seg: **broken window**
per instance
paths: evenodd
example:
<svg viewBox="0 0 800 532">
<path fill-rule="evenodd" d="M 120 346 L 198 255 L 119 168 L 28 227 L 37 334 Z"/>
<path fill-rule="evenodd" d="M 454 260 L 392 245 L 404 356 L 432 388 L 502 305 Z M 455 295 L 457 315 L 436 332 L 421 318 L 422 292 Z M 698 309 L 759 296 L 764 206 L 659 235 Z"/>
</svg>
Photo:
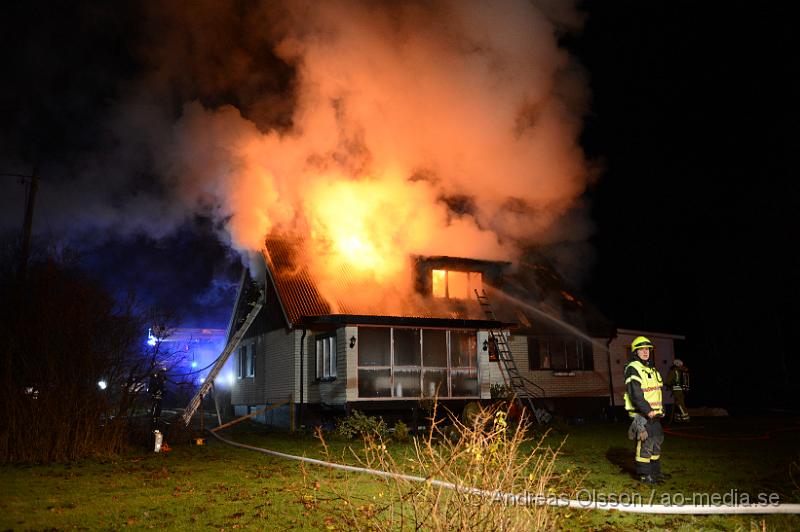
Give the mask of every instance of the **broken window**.
<svg viewBox="0 0 800 532">
<path fill-rule="evenodd" d="M 474 297 L 475 291 L 482 292 L 482 274 L 479 272 L 471 272 L 448 270 L 432 270 L 432 295 L 439 298 L 468 299 Z"/>
</svg>

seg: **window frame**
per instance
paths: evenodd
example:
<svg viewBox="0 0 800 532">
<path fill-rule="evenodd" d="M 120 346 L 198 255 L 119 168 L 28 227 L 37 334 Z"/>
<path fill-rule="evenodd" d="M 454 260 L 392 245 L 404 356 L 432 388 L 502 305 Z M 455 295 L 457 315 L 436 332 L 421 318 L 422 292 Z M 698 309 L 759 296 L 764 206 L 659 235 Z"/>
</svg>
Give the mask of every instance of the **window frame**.
<svg viewBox="0 0 800 532">
<path fill-rule="evenodd" d="M 550 371 L 555 372 L 594 371 L 594 351 L 591 343 L 577 336 L 561 335 L 529 335 L 527 338 L 529 371 Z M 551 346 L 554 341 L 561 342 L 563 364 L 554 365 L 553 354 Z M 570 349 L 574 349 L 574 357 L 577 361 L 577 366 L 573 367 L 570 364 Z M 531 353 L 531 348 L 534 343 L 538 346 L 538 354 Z M 538 363 L 537 367 L 532 365 L 533 361 Z"/>
<path fill-rule="evenodd" d="M 237 349 L 237 360 L 236 358 L 237 366 L 237 378 L 242 380 L 245 376 L 246 353 L 247 351 L 246 345 L 240 344 Z"/>
<path fill-rule="evenodd" d="M 478 331 L 467 329 L 452 329 L 436 328 L 377 326 L 359 326 L 359 329 L 366 328 L 382 328 L 389 329 L 390 348 L 389 353 L 389 365 L 375 366 L 377 365 L 361 366 L 356 360 L 357 388 L 358 400 L 418 400 L 431 397 L 424 388 L 426 382 L 425 377 L 433 373 L 445 373 L 439 389 L 439 398 L 448 399 L 480 398 L 480 366 L 477 339 Z M 419 331 L 419 365 L 395 364 L 395 330 L 406 330 L 409 329 Z M 474 366 L 453 366 L 453 343 L 452 332 L 466 333 L 475 336 L 474 349 Z M 435 366 L 425 364 L 425 333 L 430 331 L 443 331 L 445 335 L 445 343 L 446 357 L 444 366 L 439 365 Z M 360 392 L 361 376 L 362 372 L 385 372 L 389 371 L 389 394 L 385 395 L 362 396 Z M 453 385 L 452 380 L 454 372 L 459 376 L 465 373 L 474 374 L 477 381 L 475 395 L 453 395 Z M 395 373 L 418 373 L 419 377 L 418 390 L 418 395 L 399 395 Z M 360 341 L 359 350 L 364 345 Z M 444 387 L 446 393 L 441 393 Z"/>
<path fill-rule="evenodd" d="M 468 270 L 433 268 L 430 273 L 431 289 L 431 296 L 438 299 L 472 300 L 472 290 L 476 289 L 483 290 L 483 280 L 484 274 L 482 271 Z M 465 298 L 451 295 L 450 273 L 464 274 L 466 278 L 467 293 Z M 444 295 L 437 295 L 435 291 L 436 281 L 435 282 L 436 272 L 443 272 Z"/>
<path fill-rule="evenodd" d="M 336 334 L 327 333 L 315 336 L 315 382 L 330 382 L 336 380 L 338 376 L 337 367 L 338 360 Z"/>
<path fill-rule="evenodd" d="M 249 353 L 247 357 L 247 377 L 255 378 L 256 374 L 256 359 L 257 355 L 256 346 L 256 342 L 249 343 Z"/>
</svg>

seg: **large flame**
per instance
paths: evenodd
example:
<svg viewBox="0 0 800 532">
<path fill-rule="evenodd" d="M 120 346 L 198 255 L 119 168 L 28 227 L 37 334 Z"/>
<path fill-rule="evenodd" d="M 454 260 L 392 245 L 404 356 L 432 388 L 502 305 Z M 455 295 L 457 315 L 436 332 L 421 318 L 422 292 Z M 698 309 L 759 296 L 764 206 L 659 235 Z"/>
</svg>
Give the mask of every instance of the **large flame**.
<svg viewBox="0 0 800 532">
<path fill-rule="evenodd" d="M 425 3 L 394 6 L 344 1 L 290 3 L 276 52 L 297 71 L 297 93 L 291 129 L 262 131 L 230 106 L 209 111 L 197 102 L 187 105 L 177 129 L 172 166 L 186 201 L 207 205 L 224 221 L 233 245 L 240 250 L 259 250 L 270 231 L 300 234 L 307 245 L 305 260 L 332 300 L 338 298 L 336 278 L 344 271 L 360 280 L 375 283 L 367 296 L 380 305 L 412 290 L 409 255 L 430 254 L 512 260 L 517 245 L 554 239 L 556 224 L 584 189 L 587 171 L 576 141 L 582 97 L 579 72 L 557 46 L 554 24 L 529 1 L 478 2 L 456 1 L 429 6 Z"/>
</svg>

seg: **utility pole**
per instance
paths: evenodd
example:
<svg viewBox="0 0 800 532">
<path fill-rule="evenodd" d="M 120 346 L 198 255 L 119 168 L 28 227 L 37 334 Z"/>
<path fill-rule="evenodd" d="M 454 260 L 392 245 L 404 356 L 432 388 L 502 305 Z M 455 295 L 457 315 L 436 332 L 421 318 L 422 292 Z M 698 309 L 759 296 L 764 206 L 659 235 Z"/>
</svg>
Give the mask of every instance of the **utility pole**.
<svg viewBox="0 0 800 532">
<path fill-rule="evenodd" d="M 38 168 L 35 166 L 31 175 L 27 175 L 12 173 L 0 173 L 2 177 L 18 177 L 23 184 L 26 180 L 30 180 L 29 186 L 26 192 L 26 203 L 23 227 L 23 233 L 21 247 L 19 270 L 18 269 L 20 279 L 25 277 L 30 249 L 30 244 L 32 229 L 33 214 L 35 202 L 36 194 L 38 190 Z"/>
<path fill-rule="evenodd" d="M 20 279 L 25 277 L 30 249 L 30 242 L 31 238 L 33 214 L 36 195 L 38 188 L 38 168 L 34 167 L 31 177 L 30 185 L 27 192 L 27 197 L 23 230 L 23 236 L 21 250 L 19 273 Z"/>
</svg>

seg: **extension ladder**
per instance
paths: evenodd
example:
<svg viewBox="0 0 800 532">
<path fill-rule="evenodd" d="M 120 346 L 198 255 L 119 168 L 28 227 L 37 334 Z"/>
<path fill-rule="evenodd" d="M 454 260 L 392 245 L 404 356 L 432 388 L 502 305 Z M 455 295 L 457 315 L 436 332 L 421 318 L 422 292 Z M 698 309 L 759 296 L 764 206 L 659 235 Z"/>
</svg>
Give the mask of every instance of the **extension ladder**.
<svg viewBox="0 0 800 532">
<path fill-rule="evenodd" d="M 506 384 L 510 386 L 517 399 L 529 408 L 534 415 L 538 424 L 547 424 L 552 418 L 551 414 L 543 408 L 537 407 L 534 403 L 534 398 L 541 398 L 545 396 L 544 389 L 521 374 L 508 344 L 506 335 L 500 329 L 489 329 L 489 338 L 493 341 L 497 351 L 497 361 Z M 480 293 L 475 289 L 475 294 L 487 318 L 492 321 L 498 321 L 484 289 Z"/>
<path fill-rule="evenodd" d="M 263 296 L 259 296 L 258 301 L 251 303 L 253 307 L 242 324 L 236 331 L 220 355 L 198 390 L 185 409 L 182 418 L 185 425 L 188 425 L 192 417 L 201 404 L 203 398 L 209 391 L 213 385 L 214 380 L 222 369 L 232 353 L 243 337 L 263 306 Z"/>
</svg>

